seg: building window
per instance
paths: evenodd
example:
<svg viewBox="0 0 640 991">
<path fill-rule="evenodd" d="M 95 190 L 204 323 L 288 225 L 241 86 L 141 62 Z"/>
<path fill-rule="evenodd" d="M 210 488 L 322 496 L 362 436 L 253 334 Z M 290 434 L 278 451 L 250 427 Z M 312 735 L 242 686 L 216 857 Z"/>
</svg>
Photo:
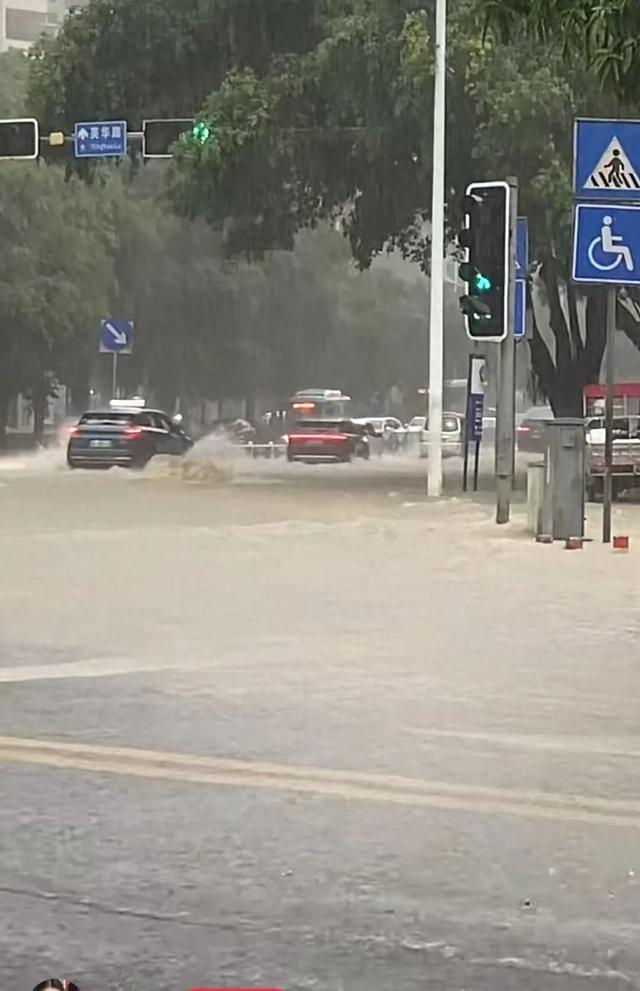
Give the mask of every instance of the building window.
<svg viewBox="0 0 640 991">
<path fill-rule="evenodd" d="M 9 45 L 13 41 L 31 44 L 37 42 L 47 25 L 47 14 L 40 12 L 22 10 L 6 7 L 6 37 Z"/>
</svg>

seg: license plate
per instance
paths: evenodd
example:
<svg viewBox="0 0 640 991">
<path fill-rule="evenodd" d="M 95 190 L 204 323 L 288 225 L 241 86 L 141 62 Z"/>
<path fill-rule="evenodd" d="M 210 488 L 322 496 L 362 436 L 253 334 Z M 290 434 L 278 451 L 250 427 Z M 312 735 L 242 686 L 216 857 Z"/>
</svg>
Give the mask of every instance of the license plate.
<svg viewBox="0 0 640 991">
<path fill-rule="evenodd" d="M 112 440 L 104 440 L 98 439 L 100 440 L 94 440 L 90 441 L 90 448 L 112 448 Z"/>
</svg>

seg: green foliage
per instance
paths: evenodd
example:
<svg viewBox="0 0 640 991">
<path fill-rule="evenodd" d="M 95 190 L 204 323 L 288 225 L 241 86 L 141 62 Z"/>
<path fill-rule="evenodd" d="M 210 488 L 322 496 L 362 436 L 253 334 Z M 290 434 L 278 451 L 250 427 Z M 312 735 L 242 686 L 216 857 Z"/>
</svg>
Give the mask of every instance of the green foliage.
<svg viewBox="0 0 640 991">
<path fill-rule="evenodd" d="M 92 0 L 69 18 L 56 42 L 45 42 L 34 54 L 30 96 L 50 126 L 103 114 L 125 116 L 134 128 L 143 116 L 195 113 L 210 134 L 205 142 L 188 136 L 177 143 L 168 191 L 175 209 L 191 223 L 206 223 L 215 230 L 215 252 L 264 259 L 266 252 L 295 246 L 297 232 L 328 220 L 341 225 L 359 267 L 367 268 L 378 253 L 395 248 L 428 271 L 431 164 L 433 47 L 430 30 L 433 7 L 416 0 L 186 0 Z M 533 250 L 549 305 L 555 349 L 538 342 L 532 349 L 535 369 L 547 393 L 560 399 L 570 378 L 570 405 L 575 405 L 580 381 L 597 374 L 599 343 L 584 342 L 577 328 L 575 293 L 569 286 L 569 320 L 563 311 L 561 287 L 568 272 L 572 121 L 577 113 L 614 114 L 622 109 L 616 95 L 602 94 L 590 66 L 597 63 L 602 78 L 633 80 L 635 39 L 621 52 L 621 26 L 635 23 L 632 2 L 605 0 L 589 7 L 580 0 L 459 0 L 449 8 L 447 180 L 450 232 L 456 231 L 460 193 L 472 178 L 519 176 L 522 210 L 531 220 Z M 136 268 L 135 256 L 127 249 L 125 262 L 115 260 L 121 288 Z M 261 348 L 245 341 L 238 368 Z M 126 290 L 132 307 L 145 289 Z M 224 299 L 229 286 L 220 272 L 217 284 Z M 615 56 L 616 70 L 605 66 L 607 51 Z"/>
<path fill-rule="evenodd" d="M 29 60 L 23 51 L 11 50 L 0 55 L 0 117 L 25 116 L 26 95 L 29 72 Z"/>
<path fill-rule="evenodd" d="M 489 0 L 486 6 L 489 22 L 495 25 L 507 39 L 524 28 L 547 43 L 558 48 L 571 59 L 578 57 L 596 70 L 604 86 L 629 103 L 637 103 L 640 98 L 640 9 L 635 0 L 600 0 L 596 3 L 585 0 Z"/>
<path fill-rule="evenodd" d="M 96 191 L 77 182 L 65 183 L 62 171 L 34 165 L 3 163 L 0 202 L 3 235 L 0 241 L 0 339 L 3 355 L 0 377 L 0 422 L 8 399 L 20 389 L 32 394 L 39 391 L 46 376 L 52 374 L 66 380 L 73 362 L 83 353 L 88 327 L 94 326 L 106 309 L 112 284 L 112 274 L 107 241 L 101 236 L 96 236 L 109 222 Z"/>
<path fill-rule="evenodd" d="M 192 116 L 233 67 L 252 67 L 262 73 L 276 53 L 299 53 L 313 46 L 317 36 L 319 3 L 310 0 L 221 0 L 92 0 L 66 17 L 57 39 L 42 41 L 31 54 L 30 102 L 45 128 L 67 129 L 77 120 L 126 118 L 131 129 L 139 128 L 144 117 Z"/>
</svg>

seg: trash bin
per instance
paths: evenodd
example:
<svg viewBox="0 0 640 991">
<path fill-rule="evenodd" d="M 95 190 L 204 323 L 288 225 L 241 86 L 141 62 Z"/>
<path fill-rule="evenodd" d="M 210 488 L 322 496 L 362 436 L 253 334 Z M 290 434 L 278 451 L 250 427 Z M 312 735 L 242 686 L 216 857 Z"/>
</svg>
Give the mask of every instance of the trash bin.
<svg viewBox="0 0 640 991">
<path fill-rule="evenodd" d="M 527 467 L 527 531 L 535 536 L 539 535 L 544 532 L 543 515 L 545 491 L 545 460 L 529 463 Z"/>
<path fill-rule="evenodd" d="M 546 482 L 549 487 L 548 498 L 551 520 L 551 534 L 554 540 L 564 540 L 574 537 L 584 537 L 585 495 L 585 428 L 583 419 L 573 418 L 558 418 L 546 422 Z"/>
</svg>

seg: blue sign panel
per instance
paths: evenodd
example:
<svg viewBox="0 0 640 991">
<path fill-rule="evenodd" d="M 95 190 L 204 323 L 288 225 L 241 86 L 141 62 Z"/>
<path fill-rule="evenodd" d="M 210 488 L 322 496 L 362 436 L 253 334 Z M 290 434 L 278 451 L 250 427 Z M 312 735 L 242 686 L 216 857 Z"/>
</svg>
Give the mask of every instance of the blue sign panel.
<svg viewBox="0 0 640 991">
<path fill-rule="evenodd" d="M 515 301 L 514 338 L 517 340 L 524 338 L 526 334 L 526 281 L 518 279 L 515 284 Z"/>
<path fill-rule="evenodd" d="M 99 350 L 102 352 L 126 354 L 131 353 L 132 348 L 134 327 L 133 322 L 119 318 L 110 318 L 110 319 L 102 321 L 100 329 L 100 339 Z"/>
<path fill-rule="evenodd" d="M 74 141 L 76 158 L 110 157 L 125 156 L 127 149 L 127 125 L 125 121 L 107 121 L 103 122 L 84 122 L 75 124 Z"/>
<path fill-rule="evenodd" d="M 640 121 L 621 120 L 576 119 L 574 130 L 574 194 L 577 199 L 640 201 Z"/>
<path fill-rule="evenodd" d="M 481 442 L 483 430 L 484 395 L 470 394 L 468 400 L 467 438 L 469 442 Z"/>
<path fill-rule="evenodd" d="M 466 436 L 466 442 L 480 442 L 482 438 L 483 426 L 484 396 L 486 385 L 486 360 L 484 356 L 478 355 L 469 355 L 469 362 L 467 397 Z"/>
<path fill-rule="evenodd" d="M 528 223 L 527 218 L 519 217 L 517 221 L 516 252 L 516 279 L 526 279 L 529 269 L 529 240 Z"/>
<path fill-rule="evenodd" d="M 640 206 L 578 204 L 575 210 L 573 252 L 573 280 L 577 282 L 629 285 L 640 285 Z"/>
</svg>

